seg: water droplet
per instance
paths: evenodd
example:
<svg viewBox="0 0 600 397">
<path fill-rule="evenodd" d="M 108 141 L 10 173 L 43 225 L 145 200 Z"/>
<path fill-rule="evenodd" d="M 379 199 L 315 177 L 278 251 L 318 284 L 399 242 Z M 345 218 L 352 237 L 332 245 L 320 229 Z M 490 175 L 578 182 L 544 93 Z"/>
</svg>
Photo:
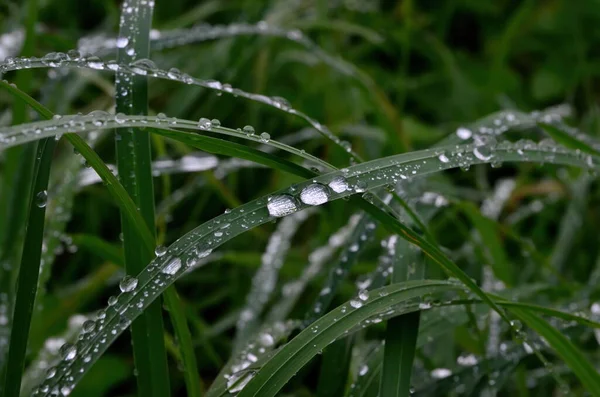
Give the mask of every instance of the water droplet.
<svg viewBox="0 0 600 397">
<path fill-rule="evenodd" d="M 267 204 L 267 208 L 270 215 L 276 217 L 282 217 L 293 213 L 298 210 L 298 206 L 296 200 L 292 197 L 288 195 L 280 195 L 271 197 Z"/>
<path fill-rule="evenodd" d="M 485 146 L 477 146 L 473 149 L 473 153 L 479 160 L 486 161 L 491 159 L 493 154 L 491 149 L 489 147 Z"/>
<path fill-rule="evenodd" d="M 273 336 L 269 333 L 265 332 L 259 335 L 259 342 L 262 346 L 269 347 L 274 345 L 275 343 Z"/>
<path fill-rule="evenodd" d="M 181 267 L 182 263 L 180 258 L 174 258 L 160 271 L 165 274 L 172 275 L 176 274 L 177 272 Z"/>
<path fill-rule="evenodd" d="M 158 245 L 155 249 L 155 255 L 158 257 L 162 257 L 167 252 L 167 248 L 166 247 L 162 245 Z"/>
<path fill-rule="evenodd" d="M 67 343 L 65 343 L 60 349 L 60 353 L 63 359 L 67 361 L 71 361 L 72 360 L 76 357 L 77 353 L 77 349 L 74 345 Z"/>
<path fill-rule="evenodd" d="M 359 300 L 353 300 L 355 299 L 349 301 L 350 305 L 350 306 L 354 308 L 358 308 L 362 307 L 363 303 Z"/>
<path fill-rule="evenodd" d="M 348 182 L 344 177 L 340 176 L 339 176 L 335 178 L 327 185 L 336 193 L 342 193 L 348 190 L 349 186 Z"/>
<path fill-rule="evenodd" d="M 36 194 L 35 203 L 37 207 L 42 208 L 46 207 L 47 203 L 48 195 L 46 190 L 42 190 L 44 191 L 41 191 Z"/>
<path fill-rule="evenodd" d="M 116 40 L 116 47 L 119 48 L 124 48 L 128 45 L 129 41 L 130 40 L 126 37 L 118 37 Z"/>
<path fill-rule="evenodd" d="M 221 125 L 221 124 L 220 120 L 216 119 L 212 119 L 211 122 L 212 126 L 215 127 L 220 127 Z"/>
<path fill-rule="evenodd" d="M 254 134 L 255 133 L 255 129 L 251 126 L 249 125 L 247 125 L 243 127 L 242 131 L 247 134 L 250 135 Z"/>
<path fill-rule="evenodd" d="M 137 278 L 127 275 L 119 282 L 119 287 L 122 292 L 130 292 L 134 290 L 137 286 L 138 282 Z"/>
<path fill-rule="evenodd" d="M 266 132 L 262 132 L 260 135 L 260 140 L 265 143 L 269 142 L 270 138 L 270 134 Z"/>
<path fill-rule="evenodd" d="M 452 375 L 452 371 L 446 368 L 437 368 L 432 371 L 431 372 L 431 376 L 436 379 L 443 379 L 448 377 Z"/>
<path fill-rule="evenodd" d="M 110 306 L 114 306 L 117 302 L 117 297 L 115 296 L 110 296 L 108 299 L 108 305 Z"/>
<path fill-rule="evenodd" d="M 88 320 L 83 323 L 82 330 L 85 333 L 89 333 L 93 332 L 96 328 L 96 322 L 92 320 Z"/>
<path fill-rule="evenodd" d="M 460 139 L 465 140 L 469 139 L 472 135 L 472 131 L 464 127 L 461 127 L 456 130 L 456 134 Z"/>
<path fill-rule="evenodd" d="M 358 193 L 365 192 L 367 188 L 367 185 L 365 181 L 357 181 L 355 185 L 354 190 Z"/>
<path fill-rule="evenodd" d="M 308 205 L 320 205 L 326 203 L 329 199 L 329 193 L 327 187 L 318 183 L 314 183 L 306 187 L 302 190 L 300 194 L 300 198 L 302 202 Z"/>
<path fill-rule="evenodd" d="M 361 290 L 358 295 L 359 299 L 362 301 L 367 301 L 369 297 L 369 294 L 367 290 Z"/>
<path fill-rule="evenodd" d="M 366 365 L 361 365 L 359 369 L 358 374 L 359 376 L 363 376 L 367 374 L 369 370 L 369 367 Z"/>
<path fill-rule="evenodd" d="M 126 122 L 126 115 L 120 112 L 115 115 L 115 120 L 118 124 L 122 124 Z"/>
<path fill-rule="evenodd" d="M 244 372 L 234 374 L 230 376 L 227 380 L 227 388 L 229 393 L 238 393 L 243 390 L 243 389 L 250 381 L 254 376 L 256 372 L 254 371 L 250 371 Z"/>
<path fill-rule="evenodd" d="M 446 154 L 443 153 L 439 155 L 438 158 L 442 163 L 448 163 L 450 161 L 448 157 L 447 158 Z"/>
<path fill-rule="evenodd" d="M 212 128 L 212 124 L 210 120 L 206 118 L 200 118 L 198 122 L 198 127 L 203 130 L 208 130 Z"/>
</svg>

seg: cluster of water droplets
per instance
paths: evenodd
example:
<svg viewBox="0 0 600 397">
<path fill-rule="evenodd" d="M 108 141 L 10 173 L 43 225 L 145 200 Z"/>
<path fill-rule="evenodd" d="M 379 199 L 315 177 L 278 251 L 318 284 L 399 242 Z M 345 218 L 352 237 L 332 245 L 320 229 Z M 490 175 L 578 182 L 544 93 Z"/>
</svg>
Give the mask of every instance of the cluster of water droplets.
<svg viewBox="0 0 600 397">
<path fill-rule="evenodd" d="M 265 251 L 261 258 L 261 265 L 253 277 L 251 289 L 247 296 L 245 305 L 241 312 L 237 322 L 236 345 L 244 343 L 246 338 L 253 333 L 258 325 L 259 317 L 269 300 L 272 296 L 277 284 L 278 274 L 291 245 L 291 239 L 304 221 L 316 211 L 303 211 L 283 219 L 271 235 Z"/>
<path fill-rule="evenodd" d="M 281 97 L 249 93 L 216 80 L 206 80 L 195 78 L 175 68 L 171 68 L 167 71 L 158 68 L 154 62 L 148 59 L 138 59 L 128 64 L 124 64 L 113 61 L 104 61 L 95 55 L 83 55 L 76 50 L 72 50 L 66 53 L 49 53 L 40 59 L 35 57 L 27 58 L 8 58 L 0 64 L 0 74 L 10 71 L 23 69 L 49 67 L 70 67 L 91 69 L 117 73 L 118 80 L 126 80 L 124 84 L 120 84 L 125 91 L 120 91 L 116 94 L 126 97 L 131 81 L 125 76 L 134 75 L 152 77 L 194 85 L 244 98 L 270 106 L 299 117 L 307 122 L 314 128 L 336 144 L 341 146 L 341 140 L 336 136 L 325 126 L 303 113 L 291 107 L 290 103 Z M 346 147 L 344 147 L 355 159 L 360 158 Z"/>
</svg>

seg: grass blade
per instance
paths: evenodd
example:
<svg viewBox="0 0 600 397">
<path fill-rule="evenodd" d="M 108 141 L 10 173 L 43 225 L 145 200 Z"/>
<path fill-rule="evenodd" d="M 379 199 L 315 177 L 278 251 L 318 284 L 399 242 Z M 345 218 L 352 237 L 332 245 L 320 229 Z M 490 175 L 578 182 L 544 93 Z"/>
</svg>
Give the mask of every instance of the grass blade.
<svg viewBox="0 0 600 397">
<path fill-rule="evenodd" d="M 600 376 L 597 370 L 574 344 L 566 337 L 542 318 L 534 314 L 521 309 L 511 308 L 511 312 L 519 318 L 528 326 L 534 330 L 546 340 L 580 380 L 590 394 L 594 396 L 600 396 Z"/>
<path fill-rule="evenodd" d="M 367 319 L 382 313 L 391 307 L 412 298 L 428 293 L 456 290 L 456 285 L 441 281 L 424 280 L 397 284 L 372 291 L 370 297 L 360 306 L 349 302 L 333 310 L 316 321 L 277 352 L 258 372 L 240 393 L 239 397 L 259 396 L 264 397 L 275 396 L 290 378 L 321 350 L 335 340 Z M 403 309 L 397 309 L 395 315 L 403 314 Z"/>
<path fill-rule="evenodd" d="M 131 331 L 135 365 L 138 372 L 137 381 L 139 396 L 170 396 L 168 367 L 163 333 L 164 333 L 161 302 L 156 300 L 131 326 Z M 139 209 L 141 215 L 154 240 L 155 218 L 153 181 L 151 171 L 151 153 L 149 135 L 132 127 L 115 133 L 117 166 L 121 183 Z M 124 48 L 118 48 L 117 57 L 119 62 L 131 62 L 137 59 L 147 58 L 149 54 L 149 40 L 154 2 L 133 0 L 122 3 L 119 36 L 126 39 L 128 43 Z M 116 111 L 128 114 L 147 114 L 147 79 L 142 76 L 131 76 L 117 72 L 115 81 L 116 101 Z M 142 238 L 126 215 L 122 213 L 121 220 L 126 272 L 131 275 L 139 273 L 152 259 L 152 253 L 145 249 Z M 172 296 L 172 302 L 177 303 L 176 298 Z"/>
<path fill-rule="evenodd" d="M 420 312 L 414 312 L 390 319 L 387 323 L 384 352 L 380 394 L 392 397 L 409 397 L 413 364 L 419 330 Z M 392 283 L 404 282 L 410 279 L 415 279 L 415 276 L 411 277 L 411 273 L 415 272 L 420 275 L 424 274 L 424 264 L 420 258 L 420 253 L 417 248 L 411 245 L 405 240 L 396 241 L 393 263 Z"/>
<path fill-rule="evenodd" d="M 20 391 L 30 327 L 38 285 L 41 259 L 48 183 L 52 158 L 56 142 L 53 138 L 47 138 L 39 142 L 34 170 L 34 180 L 31 190 L 27 226 L 18 278 L 7 364 L 4 381 L 3 395 L 10 397 L 17 397 Z"/>
</svg>

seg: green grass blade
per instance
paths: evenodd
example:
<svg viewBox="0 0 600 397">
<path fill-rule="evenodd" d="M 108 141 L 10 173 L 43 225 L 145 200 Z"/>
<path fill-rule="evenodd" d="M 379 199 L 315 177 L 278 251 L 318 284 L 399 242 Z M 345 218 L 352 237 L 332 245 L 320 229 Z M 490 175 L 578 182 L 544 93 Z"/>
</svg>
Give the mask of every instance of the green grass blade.
<svg viewBox="0 0 600 397">
<path fill-rule="evenodd" d="M 284 346 L 261 368 L 240 393 L 239 397 L 259 396 L 264 397 L 275 396 L 290 378 L 321 350 L 338 338 L 367 319 L 382 313 L 391 307 L 412 298 L 418 297 L 428 293 L 432 293 L 453 290 L 457 286 L 445 281 L 417 281 L 391 285 L 371 292 L 370 297 L 359 306 L 351 301 L 333 310 L 319 319 Z M 396 309 L 395 315 L 403 314 L 403 309 Z"/>
<path fill-rule="evenodd" d="M 0 219 L 4 220 L 0 228 L 0 306 L 7 317 L 7 321 L 0 326 L 2 333 L 8 335 L 10 331 L 12 318 L 10 314 L 14 311 L 15 292 L 14 287 L 18 270 L 17 265 L 20 261 L 27 221 L 31 190 L 34 180 L 34 166 L 37 144 L 31 144 L 26 146 L 11 149 L 6 152 L 2 164 L 2 177 L 0 181 Z M 21 55 L 25 57 L 34 55 L 34 50 L 37 42 L 35 27 L 38 17 L 38 0 L 27 0 L 22 10 L 24 33 L 24 39 L 21 50 Z M 19 101 L 12 103 L 11 111 L 13 124 L 24 123 L 29 119 L 26 106 Z M 31 70 L 19 70 L 15 77 L 16 81 L 29 91 L 32 86 L 33 74 Z M 0 347 L 0 380 L 5 373 L 7 360 L 7 344 L 3 343 Z"/>
<path fill-rule="evenodd" d="M 182 303 L 174 287 L 170 287 L 165 290 L 164 297 L 166 305 L 169 309 L 169 313 L 173 327 L 177 336 L 180 348 L 179 349 L 181 357 L 182 369 L 186 386 L 186 395 L 190 397 L 199 397 L 203 395 L 200 381 L 198 377 L 198 369 L 191 335 Z"/>
<path fill-rule="evenodd" d="M 13 317 L 7 364 L 4 379 L 3 396 L 14 397 L 19 396 L 26 354 L 27 345 L 39 278 L 45 217 L 45 210 L 47 199 L 47 190 L 51 164 L 56 142 L 53 138 L 47 138 L 39 142 L 36 160 L 34 168 L 34 182 L 31 189 L 27 227 L 19 271 Z"/>
<path fill-rule="evenodd" d="M 170 396 L 170 391 L 168 366 L 163 335 L 164 331 L 161 302 L 157 300 L 135 321 L 131 324 L 131 331 L 135 365 L 138 372 L 137 381 L 139 396 Z M 151 155 L 150 140 L 148 134 L 133 128 L 116 131 L 115 138 L 116 154 L 119 179 L 131 197 L 154 238 L 155 213 L 153 181 L 151 171 Z M 119 36 L 126 39 L 129 43 L 123 48 L 118 48 L 117 57 L 119 62 L 129 63 L 137 59 L 147 58 L 149 54 L 149 40 L 154 2 L 139 0 L 132 0 L 122 4 Z M 116 102 L 116 111 L 128 114 L 147 114 L 148 90 L 146 77 L 140 76 L 132 76 L 117 72 L 115 80 Z M 139 273 L 152 259 L 152 253 L 145 248 L 141 237 L 127 215 L 122 213 L 121 220 L 126 272 L 131 275 Z"/>
<path fill-rule="evenodd" d="M 354 338 L 351 336 L 334 342 L 325 349 L 322 356 L 319 377 L 317 385 L 316 397 L 343 396 L 346 389 L 350 366 Z"/>
<path fill-rule="evenodd" d="M 105 318 L 99 319 L 104 331 L 86 334 L 82 342 L 82 357 L 90 356 L 86 362 L 79 355 L 75 360 L 61 362 L 57 369 L 57 375 L 44 384 L 51 387 L 64 382 L 66 371 L 71 371 L 70 383 L 76 382 L 123 330 L 119 319 L 124 317 L 132 320 L 170 284 L 220 245 L 246 231 L 275 219 L 269 212 L 269 197 L 263 197 L 243 205 L 217 217 L 193 230 L 170 246 L 166 254 L 152 261 L 146 270 L 137 275 L 138 285 L 135 291 L 124 293 L 117 298 L 117 303 L 109 308 Z M 356 194 L 355 189 L 338 189 L 340 178 L 345 179 L 343 185 L 350 187 L 359 186 L 359 191 L 374 189 L 395 181 L 405 173 L 420 174 L 424 175 L 459 166 L 459 162 L 439 162 L 437 149 L 417 152 L 398 155 L 352 166 L 347 169 L 315 177 L 274 193 L 270 197 L 276 198 L 283 195 L 295 204 L 292 213 L 310 206 L 293 197 L 316 183 L 324 185 L 334 182 L 339 193 L 330 191 L 329 201 Z M 390 231 L 408 239 L 455 277 L 459 278 L 469 289 L 497 311 L 503 314 L 502 310 L 453 262 L 446 257 L 442 251 L 399 222 L 386 212 L 359 198 L 351 198 L 351 202 L 368 212 L 375 219 L 379 220 Z M 496 160 L 515 161 L 545 160 L 557 164 L 574 165 L 587 168 L 587 163 L 576 154 L 566 149 L 503 144 L 496 147 L 494 154 Z M 480 163 L 492 161 L 477 159 L 469 154 L 474 147 L 468 145 L 448 152 L 449 157 L 457 150 L 462 154 L 461 161 Z"/>
<path fill-rule="evenodd" d="M 408 397 L 410 392 L 413 363 L 419 331 L 420 312 L 414 312 L 390 319 L 387 323 L 384 352 L 382 375 L 379 394 L 392 397 Z M 411 279 L 411 269 L 419 275 L 424 274 L 424 262 L 420 257 L 420 252 L 413 246 L 409 244 L 404 239 L 396 242 L 393 264 L 392 283 L 400 283 Z"/>
<path fill-rule="evenodd" d="M 588 392 L 594 396 L 600 396 L 600 375 L 595 367 L 575 345 L 565 336 L 539 316 L 521 309 L 513 308 L 510 311 L 519 318 L 528 326 L 534 330 L 545 339 L 554 350 L 565 362 L 583 384 Z"/>
<path fill-rule="evenodd" d="M 568 148 L 576 150 L 581 150 L 582 152 L 598 156 L 600 152 L 591 145 L 577 138 L 577 136 L 573 133 L 569 133 L 565 125 L 561 129 L 559 125 L 550 124 L 541 122 L 537 125 L 553 139 Z"/>
</svg>

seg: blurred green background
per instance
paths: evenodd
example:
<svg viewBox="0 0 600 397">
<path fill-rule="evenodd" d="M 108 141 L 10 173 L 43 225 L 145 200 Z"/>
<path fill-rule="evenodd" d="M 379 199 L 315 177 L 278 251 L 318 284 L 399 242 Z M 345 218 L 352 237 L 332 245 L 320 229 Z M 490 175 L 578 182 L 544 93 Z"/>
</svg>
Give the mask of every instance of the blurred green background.
<svg viewBox="0 0 600 397">
<path fill-rule="evenodd" d="M 297 0 L 273 1 L 249 0 L 211 1 L 157 0 L 153 25 L 159 32 L 207 24 L 258 23 L 301 31 L 335 60 L 334 66 L 325 63 L 313 52 L 287 39 L 252 35 L 212 40 L 154 52 L 151 57 L 162 70 L 175 67 L 195 77 L 220 80 L 247 91 L 284 97 L 291 105 L 324 124 L 367 159 L 429 147 L 459 127 L 500 109 L 535 110 L 566 103 L 574 108 L 572 121 L 594 136 L 599 134 L 598 103 L 600 64 L 600 4 L 597 0 L 491 1 L 472 0 L 424 1 Z M 98 309 L 115 288 L 119 274 L 119 215 L 102 186 L 90 186 L 77 195 L 67 232 L 74 237 L 73 248 L 60 251 L 50 280 L 47 301 L 32 330 L 32 349 L 40 347 L 48 335 L 62 331 L 70 314 Z M 223 259 L 181 280 L 177 285 L 189 309 L 202 379 L 209 385 L 228 356 L 238 308 L 242 306 L 272 224 L 226 244 Z M 451 171 L 438 180 L 479 201 L 501 177 L 515 177 L 518 183 L 502 218 L 538 199 L 545 203 L 535 218 L 513 225 L 515 232 L 531 241 L 542 256 L 552 254 L 561 217 L 569 203 L 574 172 L 526 165 L 510 166 L 494 169 L 474 167 L 471 172 Z M 224 126 L 235 128 L 251 125 L 259 132 L 267 131 L 275 140 L 308 127 L 302 120 L 243 99 L 221 96 L 197 87 L 150 79 L 150 112 L 194 120 L 201 117 L 218 118 Z M 158 225 L 163 243 L 169 243 L 196 226 L 230 208 L 290 184 L 298 179 L 269 170 L 243 169 L 221 181 L 206 172 L 200 176 L 205 183 L 170 212 L 162 214 Z M 41 0 L 36 55 L 77 48 L 79 38 L 97 35 L 114 37 L 118 31 L 119 1 Z M 60 115 L 113 107 L 112 76 L 82 71 L 35 70 L 32 95 Z M 123 395 L 134 392 L 129 338 L 120 338 L 72 394 L 76 396 Z M 567 280 L 586 281 L 597 255 L 598 193 L 594 187 L 586 197 L 579 222 L 565 253 Z M 309 254 L 348 219 L 350 208 L 343 201 L 327 206 L 326 213 L 302 226 L 281 274 L 283 282 L 297 277 Z M 469 231 L 455 225 L 469 223 L 458 210 L 451 209 L 435 218 L 431 227 L 444 246 L 457 248 Z M 313 138 L 294 145 L 341 167 L 349 164 L 345 153 L 315 134 Z M 20 26 L 23 10 L 19 1 L 0 2 L 0 33 L 12 32 Z M 158 205 L 173 190 L 198 183 L 194 174 L 155 179 Z M 537 266 L 525 266 L 531 259 L 514 254 L 514 243 L 506 242 L 506 249 L 516 266 L 524 264 L 517 283 L 538 282 Z M 153 137 L 155 156 L 179 157 L 191 149 Z M 374 245 L 362 257 L 353 274 L 361 274 L 372 268 L 379 250 Z M 114 141 L 105 138 L 96 148 L 105 161 L 114 163 Z M 173 390 L 185 390 L 176 365 L 171 365 Z M 57 153 L 57 163 L 73 155 L 65 144 Z M 6 109 L 12 101 L 6 93 L 0 92 L 0 109 Z M 294 313 L 300 318 L 311 299 L 307 297 Z M 108 241 L 109 247 L 94 245 L 93 235 Z M 350 283 L 345 287 L 346 298 L 354 293 Z M 315 385 L 300 386 L 299 396 Z M 60 171 L 55 171 L 54 182 L 60 180 Z M 2 125 L 10 121 L 4 113 Z"/>
</svg>

